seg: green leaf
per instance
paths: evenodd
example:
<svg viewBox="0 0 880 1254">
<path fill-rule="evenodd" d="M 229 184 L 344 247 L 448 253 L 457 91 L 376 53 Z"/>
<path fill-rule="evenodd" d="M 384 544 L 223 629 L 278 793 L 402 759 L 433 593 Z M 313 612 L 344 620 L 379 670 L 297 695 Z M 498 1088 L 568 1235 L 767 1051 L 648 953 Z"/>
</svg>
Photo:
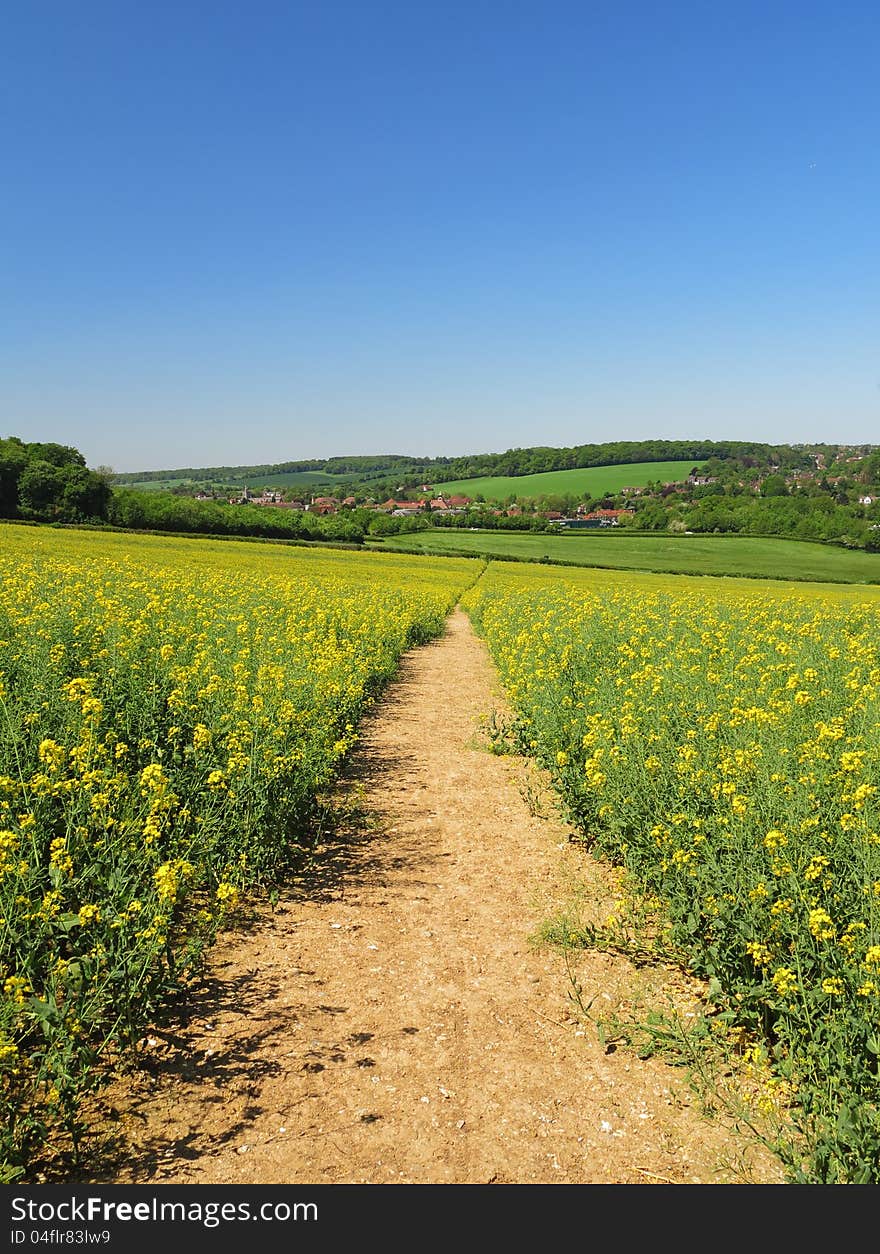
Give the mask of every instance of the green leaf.
<svg viewBox="0 0 880 1254">
<path fill-rule="evenodd" d="M 28 999 L 28 1004 L 32 1012 L 44 1027 L 50 1026 L 57 1026 L 60 1021 L 58 1008 L 53 999 L 44 1000 L 35 996 Z"/>
</svg>

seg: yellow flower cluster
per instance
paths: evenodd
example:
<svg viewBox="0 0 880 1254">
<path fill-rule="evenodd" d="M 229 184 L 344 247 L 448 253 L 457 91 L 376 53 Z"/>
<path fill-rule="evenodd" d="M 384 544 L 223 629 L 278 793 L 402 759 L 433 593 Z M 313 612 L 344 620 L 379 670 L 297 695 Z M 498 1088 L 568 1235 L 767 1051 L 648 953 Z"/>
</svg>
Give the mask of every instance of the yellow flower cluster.
<svg viewBox="0 0 880 1254">
<path fill-rule="evenodd" d="M 131 1024 L 164 983 L 173 983 L 218 922 L 238 906 L 248 881 L 299 855 L 309 846 L 314 807 L 358 739 L 358 724 L 407 648 L 438 633 L 448 612 L 479 569 L 473 562 L 299 547 L 23 528 L 0 524 L 0 665 L 4 726 L 0 757 L 0 916 L 3 920 L 4 999 L 0 999 L 0 1061 L 25 1056 L 20 1043 L 39 1028 L 27 1005 L 30 992 L 52 1011 L 52 1038 L 67 1068 L 82 1043 L 82 1058 L 119 1023 Z"/>
<path fill-rule="evenodd" d="M 785 585 L 496 564 L 462 600 L 491 650 L 517 712 L 519 744 L 545 764 L 586 837 L 663 897 L 682 949 L 723 977 L 734 1006 L 765 1005 L 778 1033 L 777 1055 L 808 1072 L 818 1057 L 805 1047 L 818 1015 L 857 1093 L 872 1092 L 880 1104 L 874 1052 L 866 1055 L 859 1032 L 876 1044 L 880 963 L 880 804 L 880 595 L 877 588 Z M 825 1077 L 813 1075 L 815 1091 L 831 1092 Z"/>
</svg>

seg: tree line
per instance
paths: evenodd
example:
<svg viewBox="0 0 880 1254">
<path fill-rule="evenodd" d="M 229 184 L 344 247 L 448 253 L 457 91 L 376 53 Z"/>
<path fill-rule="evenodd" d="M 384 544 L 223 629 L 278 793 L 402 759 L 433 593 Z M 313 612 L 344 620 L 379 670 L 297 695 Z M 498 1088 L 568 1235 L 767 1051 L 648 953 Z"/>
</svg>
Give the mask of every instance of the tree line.
<svg viewBox="0 0 880 1254">
<path fill-rule="evenodd" d="M 360 542 L 368 535 L 383 535 L 435 526 L 542 530 L 552 526 L 545 515 L 552 510 L 570 514 L 578 504 L 590 509 L 627 506 L 634 514 L 620 518 L 620 525 L 646 531 L 758 534 L 827 541 L 875 550 L 880 548 L 880 451 L 876 446 L 779 446 L 745 442 L 625 441 L 570 450 L 549 449 L 511 450 L 493 469 L 531 474 L 565 453 L 584 466 L 648 459 L 648 454 L 663 460 L 684 460 L 691 451 L 710 454 L 693 460 L 705 483 L 649 484 L 636 497 L 608 496 L 591 500 L 549 495 L 521 503 L 521 511 L 510 515 L 477 498 L 466 512 L 453 515 L 420 514 L 400 519 L 360 507 L 322 516 L 298 509 L 279 509 L 140 490 L 112 484 L 112 472 L 89 469 L 77 448 L 54 443 L 26 442 L 12 435 L 0 441 L 0 517 L 52 523 L 86 523 L 130 529 L 263 538 Z M 356 462 L 371 475 L 386 458 L 329 459 L 354 472 Z M 448 465 L 460 471 L 462 466 L 449 458 Z"/>
<path fill-rule="evenodd" d="M 14 436 L 0 440 L 0 518 L 64 524 L 108 525 L 131 529 L 288 539 L 361 541 L 366 529 L 363 521 L 339 515 L 319 516 L 296 510 L 278 510 L 214 501 L 202 502 L 169 494 L 112 487 L 109 472 L 88 469 L 83 456 L 76 448 L 54 443 L 25 442 Z"/>
<path fill-rule="evenodd" d="M 744 441 L 679 440 L 658 439 L 638 441 L 613 441 L 565 447 L 538 446 L 459 457 L 418 457 L 394 454 L 362 456 L 336 456 L 325 459 L 308 459 L 271 464 L 171 469 L 114 474 L 113 483 L 153 482 L 172 479 L 228 483 L 281 474 L 323 471 L 329 476 L 352 475 L 368 481 L 389 475 L 388 484 L 407 486 L 423 481 L 480 477 L 484 475 L 516 476 L 570 469 L 673 460 L 737 459 L 756 468 L 776 466 L 786 471 L 813 466 L 813 453 L 825 445 L 796 446 Z"/>
</svg>

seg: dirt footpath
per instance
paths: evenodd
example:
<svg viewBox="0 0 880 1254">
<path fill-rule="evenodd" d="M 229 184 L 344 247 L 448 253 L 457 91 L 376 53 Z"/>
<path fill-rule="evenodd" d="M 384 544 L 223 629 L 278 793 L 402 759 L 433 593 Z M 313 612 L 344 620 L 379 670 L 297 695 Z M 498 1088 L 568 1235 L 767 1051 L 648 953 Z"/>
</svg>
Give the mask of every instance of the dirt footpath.
<svg viewBox="0 0 880 1254">
<path fill-rule="evenodd" d="M 527 763 L 487 751 L 486 715 L 505 708 L 488 655 L 462 612 L 454 613 L 441 640 L 409 653 L 396 680 L 365 726 L 342 789 L 366 812 L 355 834 L 325 849 L 316 880 L 292 889 L 248 931 L 219 938 L 206 980 L 189 995 L 181 1022 L 152 1036 L 144 1071 L 107 1098 L 126 1166 L 92 1177 L 107 1182 L 194 1183 L 531 1182 L 610 1183 L 779 1181 L 775 1160 L 734 1133 L 722 1117 L 705 1118 L 682 1069 L 620 1049 L 606 1053 L 592 1025 L 574 1017 L 563 956 L 529 943 L 541 921 L 585 878 L 590 893 L 611 899 L 614 878 L 568 841 L 570 831 L 557 816 L 537 817 Z M 619 955 L 580 953 L 576 977 L 599 1007 L 651 1005 L 675 973 L 634 967 Z"/>
</svg>

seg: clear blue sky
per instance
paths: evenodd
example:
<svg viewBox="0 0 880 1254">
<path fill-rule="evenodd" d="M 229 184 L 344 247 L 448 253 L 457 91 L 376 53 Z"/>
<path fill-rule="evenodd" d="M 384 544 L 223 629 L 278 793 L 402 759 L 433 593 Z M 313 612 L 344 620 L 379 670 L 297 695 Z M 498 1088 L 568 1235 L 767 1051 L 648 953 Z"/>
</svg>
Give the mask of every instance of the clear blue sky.
<svg viewBox="0 0 880 1254">
<path fill-rule="evenodd" d="M 0 200 L 0 435 L 61 441 L 118 470 L 275 461 L 350 453 L 460 454 L 530 445 L 660 437 L 880 443 L 880 8 L 875 1 L 738 0 L 734 3 L 518 0 L 310 0 L 148 0 L 46 0 L 5 6 L 0 54 L 3 195 Z"/>
</svg>

